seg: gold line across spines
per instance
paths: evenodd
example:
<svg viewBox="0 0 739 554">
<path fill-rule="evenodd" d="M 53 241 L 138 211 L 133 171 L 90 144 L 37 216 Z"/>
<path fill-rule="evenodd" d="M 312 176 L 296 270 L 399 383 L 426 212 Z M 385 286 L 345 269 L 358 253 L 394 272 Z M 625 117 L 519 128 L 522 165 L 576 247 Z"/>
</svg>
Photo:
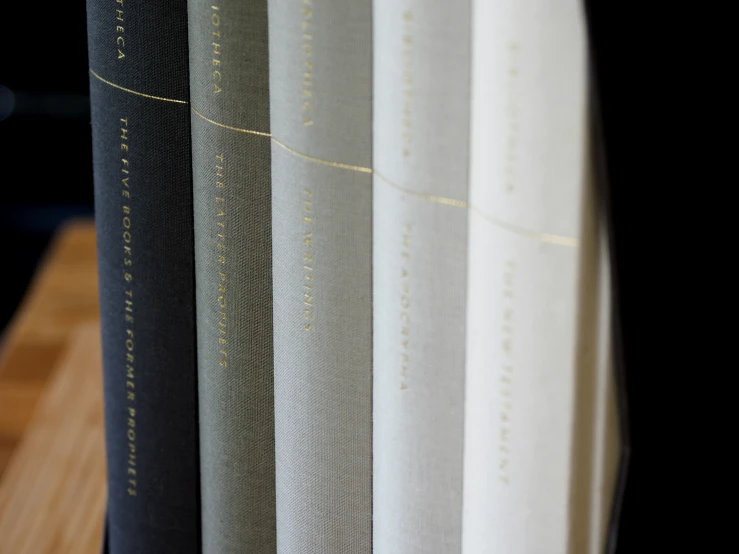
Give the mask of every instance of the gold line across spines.
<svg viewBox="0 0 739 554">
<path fill-rule="evenodd" d="M 574 237 L 531 231 L 504 221 L 489 215 L 468 202 L 462 200 L 419 192 L 399 185 L 395 183 L 375 170 L 373 173 L 388 185 L 402 192 L 434 203 L 467 209 L 475 213 L 492 224 L 498 227 L 519 235 L 546 243 L 572 247 L 578 247 L 578 240 Z"/>
<path fill-rule="evenodd" d="M 234 131 L 261 136 L 268 137 L 276 144 L 285 150 L 299 157 L 321 164 L 348 170 L 364 173 L 372 173 L 372 169 L 367 167 L 332 161 L 308 155 L 294 149 L 273 136 L 269 133 L 227 125 L 211 119 L 207 117 L 191 106 L 191 111 L 204 120 L 209 122 L 214 125 Z"/>
<path fill-rule="evenodd" d="M 89 70 L 90 74 L 102 82 L 110 86 L 129 93 L 147 98 L 174 103 L 183 104 L 188 104 L 188 101 L 174 99 L 151 95 L 137 91 L 121 86 L 106 79 L 101 76 L 97 73 L 91 68 Z"/>
<path fill-rule="evenodd" d="M 302 153 L 290 147 L 269 133 L 227 125 L 211 119 L 207 117 L 191 106 L 191 111 L 204 120 L 214 125 L 234 131 L 270 138 L 273 142 L 285 150 L 301 158 L 328 166 L 375 175 L 381 180 L 390 186 L 405 193 L 434 203 L 467 209 L 476 213 L 494 225 L 520 235 L 547 243 L 573 247 L 577 247 L 578 243 L 577 239 L 573 237 L 530 231 L 495 218 L 487 214 L 465 201 L 457 199 L 423 193 L 398 185 L 372 168 L 327 160 Z M 188 104 L 188 101 L 166 98 L 142 93 L 119 85 L 104 78 L 90 68 L 90 73 L 100 81 L 120 90 L 151 99 L 181 104 Z"/>
<path fill-rule="evenodd" d="M 578 245 L 578 239 L 574 237 L 559 235 L 528 230 L 509 223 L 489 215 L 474 206 L 470 205 L 469 208 L 484 219 L 496 226 L 500 228 L 505 229 L 521 236 L 537 240 L 545 243 L 576 248 Z"/>
<path fill-rule="evenodd" d="M 469 204 L 465 201 L 452 198 L 428 194 L 416 191 L 399 185 L 395 183 L 375 170 L 373 173 L 388 185 L 407 194 L 426 200 L 439 204 L 440 204 L 463 208 L 468 208 Z"/>
<path fill-rule="evenodd" d="M 269 133 L 258 131 L 227 125 L 211 119 L 207 117 L 192 106 L 191 107 L 192 112 L 204 120 L 214 125 L 231 130 L 238 132 L 260 136 L 271 137 L 271 134 Z"/>
<path fill-rule="evenodd" d="M 321 164 L 348 170 L 371 174 L 373 171 L 371 168 L 326 160 L 305 154 L 294 149 L 288 146 L 273 136 L 272 141 L 285 150 L 293 154 L 305 159 L 316 162 Z"/>
</svg>

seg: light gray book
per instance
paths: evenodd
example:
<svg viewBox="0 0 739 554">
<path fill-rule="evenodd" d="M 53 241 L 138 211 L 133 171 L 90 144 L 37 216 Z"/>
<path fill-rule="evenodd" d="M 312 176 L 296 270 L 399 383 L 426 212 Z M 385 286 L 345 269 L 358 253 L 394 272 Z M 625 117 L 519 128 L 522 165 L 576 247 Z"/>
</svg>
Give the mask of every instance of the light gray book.
<svg viewBox="0 0 739 554">
<path fill-rule="evenodd" d="M 271 204 L 267 1 L 188 0 L 193 164 L 198 367 L 202 504 L 202 537 L 204 554 L 273 554 L 276 549 L 275 493 L 271 249 Z"/>
<path fill-rule="evenodd" d="M 373 11 L 374 35 L 374 185 L 373 210 L 374 364 L 373 497 L 375 554 L 457 553 L 461 552 L 466 281 L 467 277 L 470 2 L 423 2 L 419 0 L 375 0 Z"/>
<path fill-rule="evenodd" d="M 371 196 L 372 192 L 371 0 L 269 0 L 270 94 L 272 141 L 272 169 L 276 463 L 277 551 L 281 554 L 367 554 L 371 552 L 372 374 Z"/>
</svg>

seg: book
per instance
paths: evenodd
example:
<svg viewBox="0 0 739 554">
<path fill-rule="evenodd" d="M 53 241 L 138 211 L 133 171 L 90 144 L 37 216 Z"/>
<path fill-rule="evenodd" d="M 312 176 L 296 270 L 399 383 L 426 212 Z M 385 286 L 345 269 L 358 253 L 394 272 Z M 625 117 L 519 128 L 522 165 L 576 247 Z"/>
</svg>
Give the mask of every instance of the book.
<svg viewBox="0 0 739 554">
<path fill-rule="evenodd" d="M 274 422 L 272 317 L 271 204 L 267 0 L 231 3 L 218 0 L 188 0 L 194 204 L 197 333 L 202 501 L 202 538 L 204 554 L 275 553 Z"/>
<path fill-rule="evenodd" d="M 613 363 L 611 302 L 604 227 L 593 164 L 593 145 L 589 116 L 587 43 L 582 5 L 573 0 L 555 3 L 539 0 L 473 2 L 469 266 L 463 534 L 463 553 L 531 554 L 545 551 L 552 554 L 604 552 L 619 456 L 618 427 L 614 413 L 615 384 Z"/>
<path fill-rule="evenodd" d="M 373 538 L 375 553 L 461 552 L 462 527 L 463 438 L 467 264 L 469 136 L 470 2 L 423 3 L 413 0 L 375 0 L 373 12 L 374 34 L 374 181 L 373 206 L 374 366 Z"/>
<path fill-rule="evenodd" d="M 110 554 L 161 552 L 196 553 L 200 551 L 200 516 L 195 334 L 191 159 L 186 0 L 170 0 L 145 4 L 116 1 L 87 0 L 94 186 L 100 294 L 108 497 L 108 540 Z"/>
<path fill-rule="evenodd" d="M 371 553 L 372 505 L 372 297 L 371 270 L 372 117 L 371 0 L 299 1 L 269 0 L 270 121 L 272 137 L 272 200 L 275 427 L 277 551 L 282 554 Z"/>
<path fill-rule="evenodd" d="M 631 211 L 623 212 L 623 208 L 632 205 L 623 198 L 624 187 L 613 187 L 613 181 L 620 174 L 628 174 L 613 166 L 611 154 L 615 154 L 618 136 L 608 132 L 609 124 L 617 120 L 622 127 L 625 123 L 618 113 L 610 111 L 618 102 L 609 103 L 608 84 L 615 75 L 607 70 L 609 57 L 617 52 L 609 47 L 615 37 L 604 24 L 612 19 L 593 2 L 585 1 L 584 8 L 588 31 L 589 85 L 594 171 L 597 182 L 599 204 L 605 229 L 601 249 L 609 268 L 601 286 L 608 291 L 611 328 L 608 338 L 610 351 L 608 380 L 600 381 L 607 404 L 600 408 L 606 433 L 600 441 L 604 466 L 596 474 L 603 492 L 600 502 L 607 505 L 599 507 L 595 517 L 601 527 L 594 527 L 592 534 L 596 548 L 605 542 L 604 552 L 608 554 L 633 551 L 632 544 L 642 544 L 643 533 L 630 533 L 632 520 L 628 517 L 638 512 L 628 510 L 630 506 L 640 505 L 631 475 L 631 421 L 635 409 L 631 393 L 639 389 L 631 382 L 635 372 L 628 373 L 626 338 L 633 330 L 635 319 L 627 326 L 622 314 L 628 309 L 623 300 L 628 294 L 625 289 L 624 252 L 634 253 L 634 248 L 625 247 L 624 230 L 634 218 Z M 599 491 L 597 482 L 593 488 Z M 617 463 L 617 474 L 613 475 Z M 613 436 L 617 429 L 618 437 Z"/>
<path fill-rule="evenodd" d="M 613 510 L 617 502 L 617 487 L 622 446 L 618 404 L 618 388 L 614 344 L 614 325 L 611 256 L 608 240 L 609 222 L 604 203 L 604 191 L 596 169 L 595 151 L 598 142 L 591 122 L 586 132 L 586 160 L 580 240 L 578 241 L 579 257 L 578 295 L 576 309 L 576 357 L 574 369 L 571 441 L 569 497 L 566 509 L 568 529 L 566 548 L 563 552 L 578 554 L 604 554 L 609 552 L 614 538 L 612 524 Z M 590 121 L 594 114 L 590 105 L 587 117 Z"/>
<path fill-rule="evenodd" d="M 570 525 L 571 542 L 577 550 L 594 554 L 610 554 L 616 546 L 620 497 L 620 484 L 624 452 L 619 402 L 619 388 L 615 350 L 612 284 L 611 279 L 612 267 L 605 220 L 601 214 L 595 247 L 598 266 L 596 270 L 598 311 L 596 325 L 594 370 L 590 374 L 593 380 L 579 391 L 585 400 L 591 395 L 593 405 L 588 413 L 583 413 L 579 420 L 581 431 L 581 444 L 576 443 L 573 451 L 579 464 L 573 465 L 573 471 L 580 476 L 580 487 L 574 490 L 573 501 L 575 508 Z M 592 440 L 590 455 L 586 444 Z"/>
</svg>

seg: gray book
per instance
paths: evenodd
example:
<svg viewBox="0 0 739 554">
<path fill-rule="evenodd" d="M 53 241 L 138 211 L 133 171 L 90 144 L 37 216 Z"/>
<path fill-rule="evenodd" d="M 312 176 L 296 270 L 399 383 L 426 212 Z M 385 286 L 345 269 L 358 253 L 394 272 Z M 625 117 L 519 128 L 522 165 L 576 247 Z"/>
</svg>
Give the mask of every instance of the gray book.
<svg viewBox="0 0 739 554">
<path fill-rule="evenodd" d="M 276 548 L 272 314 L 271 273 L 269 80 L 266 0 L 227 2 L 220 0 L 189 0 L 189 28 L 194 200 L 198 367 L 201 465 L 203 553 L 274 553 Z"/>
<path fill-rule="evenodd" d="M 371 552 L 372 410 L 371 187 L 371 108 L 371 0 L 269 0 L 270 100 L 272 137 L 272 171 L 275 380 L 277 551 L 282 554 L 363 554 Z"/>
<path fill-rule="evenodd" d="M 374 373 L 374 465 L 373 470 L 374 554 L 459 553 L 461 549 L 466 286 L 467 280 L 469 97 L 470 56 L 469 51 L 470 8 L 469 1 L 424 3 L 417 0 L 374 0 L 374 192 L 373 199 Z"/>
</svg>

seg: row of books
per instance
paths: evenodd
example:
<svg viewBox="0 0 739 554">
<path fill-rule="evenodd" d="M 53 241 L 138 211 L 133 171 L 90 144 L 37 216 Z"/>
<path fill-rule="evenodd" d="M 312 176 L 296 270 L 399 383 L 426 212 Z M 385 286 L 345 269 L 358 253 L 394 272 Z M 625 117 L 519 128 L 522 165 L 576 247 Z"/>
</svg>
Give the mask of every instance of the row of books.
<svg viewBox="0 0 739 554">
<path fill-rule="evenodd" d="M 292 0 L 166 0 L 144 3 L 125 0 L 88 0 L 89 57 L 103 353 L 108 485 L 107 547 L 111 554 L 183 553 L 378 554 L 601 554 L 616 519 L 619 468 L 623 457 L 614 352 L 607 222 L 600 207 L 588 82 L 588 40 L 583 7 L 578 0 Z"/>
</svg>

